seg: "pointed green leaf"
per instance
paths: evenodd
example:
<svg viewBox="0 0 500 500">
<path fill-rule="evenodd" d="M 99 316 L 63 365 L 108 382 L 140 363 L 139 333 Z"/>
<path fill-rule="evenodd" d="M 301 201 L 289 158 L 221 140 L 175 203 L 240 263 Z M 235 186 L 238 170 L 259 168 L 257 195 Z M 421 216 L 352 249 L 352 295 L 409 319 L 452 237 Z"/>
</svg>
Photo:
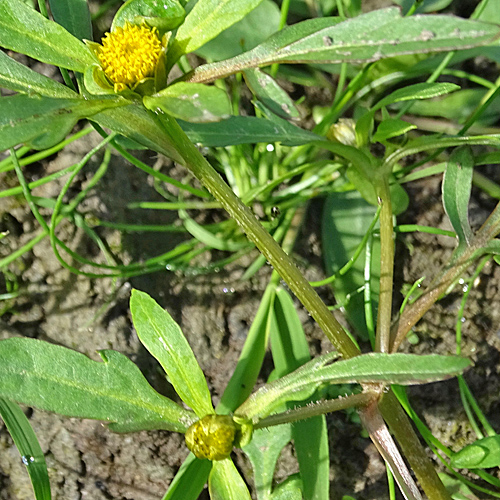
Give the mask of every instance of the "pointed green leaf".
<svg viewBox="0 0 500 500">
<path fill-rule="evenodd" d="M 143 101 L 145 106 L 153 111 L 159 109 L 172 116 L 189 122 L 198 123 L 217 122 L 223 119 L 228 118 L 231 114 L 231 107 L 229 99 L 225 91 L 217 87 L 200 84 L 194 84 L 181 82 L 172 85 L 153 95 L 144 97 Z"/>
<path fill-rule="evenodd" d="M 329 454 L 328 437 L 325 417 L 323 415 L 294 423 L 292 427 L 292 435 L 302 480 L 303 500 L 329 500 Z M 274 306 L 277 328 L 272 330 L 271 342 L 273 357 L 277 371 L 281 375 L 287 374 L 310 359 L 308 343 L 292 299 L 285 289 L 278 288 Z"/>
<path fill-rule="evenodd" d="M 0 87 L 22 93 L 43 95 L 47 97 L 70 98 L 76 98 L 77 94 L 65 86 L 49 78 L 34 71 L 6 55 L 3 51 L 0 51 Z"/>
<path fill-rule="evenodd" d="M 309 397 L 320 384 L 379 382 L 390 384 L 409 385 L 420 384 L 444 379 L 460 374 L 471 364 L 469 360 L 456 356 L 371 353 L 362 355 L 328 364 L 334 359 L 337 353 L 330 353 L 312 360 L 293 372 L 271 383 L 264 386 L 251 396 L 235 412 L 235 416 L 257 420 L 268 415 L 276 406 L 288 401 L 296 401 Z"/>
<path fill-rule="evenodd" d="M 56 22 L 50 21 L 20 0 L 0 0 L 0 46 L 29 56 L 40 61 L 76 71 L 83 72 L 86 66 L 97 63 L 94 57 L 88 48 L 79 40 L 72 35 Z"/>
<path fill-rule="evenodd" d="M 194 415 L 169 399 L 157 393 L 148 383 L 137 366 L 125 356 L 115 351 L 107 350 L 99 352 L 104 362 L 97 362 L 78 352 L 59 346 L 29 338 L 11 338 L 0 342 L 0 396 L 28 405 L 67 416 L 100 420 L 108 422 L 112 430 L 119 432 L 128 432 L 150 429 L 161 429 L 184 432 L 195 419 Z"/>
<path fill-rule="evenodd" d="M 35 434 L 26 416 L 17 404 L 0 397 L 0 416 L 3 420 L 20 454 L 29 474 L 36 500 L 51 500 L 51 491 L 49 477 L 45 457 Z"/>
<path fill-rule="evenodd" d="M 480 439 L 471 444 L 466 446 L 451 457 L 450 464 L 452 467 L 459 468 L 465 468 L 469 469 L 474 468 L 490 468 L 500 466 L 500 435 L 495 435 Z"/>
<path fill-rule="evenodd" d="M 262 118 L 241 116 L 233 116 L 228 119 L 217 123 L 201 124 L 194 124 L 182 121 L 178 122 L 182 128 L 193 142 L 209 147 L 224 147 L 229 145 L 279 142 L 285 145 L 290 146 L 305 144 L 322 139 L 311 132 L 302 129 L 284 120 L 271 120 Z"/>
<path fill-rule="evenodd" d="M 285 119 L 299 118 L 300 115 L 293 101 L 271 76 L 258 69 L 249 69 L 244 72 L 245 81 L 252 92 L 269 110 Z"/>
<path fill-rule="evenodd" d="M 356 123 L 356 136 L 358 145 L 366 145 L 370 140 L 370 136 L 373 126 L 373 122 L 376 111 L 388 105 L 411 100 L 420 101 L 447 94 L 458 90 L 460 87 L 454 84 L 448 83 L 429 83 L 425 82 L 404 87 L 393 92 L 374 105 L 371 110 L 364 114 Z M 373 141 L 377 141 L 384 140 L 384 127 L 388 127 L 388 125 L 383 125 L 382 131 L 377 138 L 373 138 Z M 401 123 L 399 128 L 404 129 L 404 127 Z M 392 124 L 392 129 L 396 126 Z"/>
<path fill-rule="evenodd" d="M 470 147 L 464 146 L 454 150 L 447 164 L 442 186 L 443 202 L 444 208 L 456 233 L 460 244 L 470 244 L 473 234 L 469 223 L 468 214 L 468 207 L 471 192 L 474 161 Z"/>
<path fill-rule="evenodd" d="M 117 27 L 123 27 L 127 21 L 131 24 L 140 24 L 144 22 L 150 26 L 158 28 L 162 32 L 172 30 L 178 27 L 183 21 L 185 17 L 185 11 L 181 4 L 178 0 L 127 0 L 120 8 L 114 17 L 111 30 L 113 30 Z"/>
<path fill-rule="evenodd" d="M 417 126 L 400 119 L 387 119 L 381 122 L 372 138 L 372 142 L 383 142 L 387 140 L 404 134 L 412 130 L 417 128 Z"/>
<path fill-rule="evenodd" d="M 331 193 L 326 199 L 322 220 L 322 241 L 326 268 L 329 276 L 341 270 L 357 252 L 374 219 L 375 209 L 361 195 L 362 183 L 373 192 L 373 196 L 376 197 L 373 187 L 364 177 L 355 184 L 357 190 L 343 193 Z M 350 269 L 335 279 L 331 285 L 338 302 L 343 305 L 348 321 L 363 338 L 368 338 L 368 330 L 366 325 L 363 294 L 355 292 L 365 284 L 364 270 L 365 266 L 365 249 L 363 249 Z M 375 314 L 378 306 L 378 300 L 380 273 L 380 243 L 378 239 L 373 239 L 371 253 L 371 268 L 370 279 L 372 308 Z M 351 174 L 348 169 L 348 175 L 353 183 Z"/>
<path fill-rule="evenodd" d="M 228 60 L 210 64 L 197 68 L 190 77 L 190 81 L 204 82 L 223 77 L 248 68 L 265 66 L 274 63 L 333 63 L 375 61 L 384 58 L 407 54 L 457 50 L 485 44 L 500 36 L 500 28 L 492 24 L 449 16 L 435 15 L 422 15 L 402 17 L 398 8 L 391 7 L 373 11 L 342 22 L 340 18 L 321 18 L 304 21 L 291 26 L 275 34 L 252 50 Z"/>
<path fill-rule="evenodd" d="M 423 100 L 432 98 L 451 93 L 460 89 L 460 86 L 454 84 L 445 82 L 441 83 L 430 83 L 424 82 L 419 84 L 410 85 L 395 91 L 379 101 L 373 108 L 373 110 L 377 110 L 394 103 L 399 102 L 413 100 Z"/>
<path fill-rule="evenodd" d="M 131 295 L 130 306 L 133 322 L 139 338 L 146 348 L 159 362 L 168 376 L 169 380 L 182 400 L 201 418 L 206 415 L 214 413 L 210 394 L 205 377 L 185 337 L 178 325 L 167 312 L 161 307 L 147 294 L 138 290 L 133 290 Z"/>
<path fill-rule="evenodd" d="M 109 100 L 102 99 L 96 100 L 86 100 L 82 98 L 64 99 L 56 99 L 48 97 L 21 95 L 12 96 L 0 98 L 0 106 L 2 110 L 0 114 L 0 150 L 4 150 L 22 143 L 27 144 L 36 149 L 42 149 L 50 147 L 64 139 L 71 130 L 78 120 L 91 116 L 107 108 L 122 105 L 117 99 Z"/>
<path fill-rule="evenodd" d="M 226 387 L 219 403 L 216 408 L 217 413 L 224 414 L 232 412 L 250 395 L 260 373 L 268 345 L 268 341 L 271 327 L 270 318 L 270 313 L 275 295 L 275 285 L 271 282 L 267 287 L 262 298 L 257 312 L 253 320 L 235 369 Z"/>
<path fill-rule="evenodd" d="M 67 31 L 80 40 L 93 40 L 90 10 L 88 6 L 87 0 L 49 0 L 50 9 L 54 20 L 59 24 L 64 27 Z"/>
<path fill-rule="evenodd" d="M 198 0 L 187 16 L 184 22 L 177 31 L 176 37 L 169 54 L 175 62 L 181 55 L 192 52 L 201 47 L 206 43 L 213 39 L 223 31 L 243 19 L 246 15 L 260 4 L 262 0 Z"/>
<path fill-rule="evenodd" d="M 246 485 L 230 458 L 219 461 L 214 461 L 212 469 L 209 476 L 209 491 L 211 500 L 251 500 L 250 494 Z"/>
</svg>

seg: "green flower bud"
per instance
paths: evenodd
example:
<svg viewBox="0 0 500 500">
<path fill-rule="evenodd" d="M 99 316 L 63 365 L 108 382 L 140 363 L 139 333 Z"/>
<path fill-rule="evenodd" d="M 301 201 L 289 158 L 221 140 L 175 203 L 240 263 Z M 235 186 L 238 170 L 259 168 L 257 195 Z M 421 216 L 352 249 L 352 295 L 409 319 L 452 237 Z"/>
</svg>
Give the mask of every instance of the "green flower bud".
<svg viewBox="0 0 500 500">
<path fill-rule="evenodd" d="M 334 142 L 338 142 L 345 145 L 352 146 L 356 146 L 356 137 L 355 128 L 356 124 L 354 120 L 344 118 L 340 118 L 337 123 L 332 125 L 326 135 L 329 140 Z"/>
<path fill-rule="evenodd" d="M 226 415 L 207 415 L 190 426 L 185 435 L 186 445 L 195 456 L 200 459 L 219 460 L 229 457 L 232 450 L 236 432 L 236 426 L 231 417 Z"/>
</svg>

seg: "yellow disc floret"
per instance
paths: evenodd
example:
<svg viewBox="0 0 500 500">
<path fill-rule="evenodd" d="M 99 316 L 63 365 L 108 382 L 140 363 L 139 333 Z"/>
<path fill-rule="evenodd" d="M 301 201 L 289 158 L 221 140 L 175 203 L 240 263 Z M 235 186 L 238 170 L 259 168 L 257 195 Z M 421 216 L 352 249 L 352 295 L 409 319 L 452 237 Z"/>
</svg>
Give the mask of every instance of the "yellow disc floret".
<svg viewBox="0 0 500 500">
<path fill-rule="evenodd" d="M 157 29 L 143 25 L 139 26 L 126 23 L 124 27 L 118 27 L 112 32 L 106 34 L 102 41 L 102 47 L 97 54 L 103 70 L 107 77 L 113 82 L 115 91 L 119 91 L 132 86 L 143 79 L 154 74 L 155 67 L 158 61 L 162 48 Z"/>
<path fill-rule="evenodd" d="M 221 460 L 229 457 L 234 445 L 237 427 L 231 416 L 225 415 L 207 415 L 190 426 L 185 435 L 185 439 L 187 446 L 198 459 Z"/>
</svg>

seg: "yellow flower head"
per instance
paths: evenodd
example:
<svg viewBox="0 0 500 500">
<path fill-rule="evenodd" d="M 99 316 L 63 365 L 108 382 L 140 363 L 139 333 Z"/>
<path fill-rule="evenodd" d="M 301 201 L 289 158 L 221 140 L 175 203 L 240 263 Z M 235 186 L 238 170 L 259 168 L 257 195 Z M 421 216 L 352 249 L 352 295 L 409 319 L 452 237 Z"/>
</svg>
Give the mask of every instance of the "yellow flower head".
<svg viewBox="0 0 500 500">
<path fill-rule="evenodd" d="M 103 70 L 106 75 L 114 84 L 115 93 L 132 86 L 143 79 L 154 74 L 155 67 L 161 54 L 162 46 L 156 27 L 151 29 L 145 25 L 138 26 L 126 23 L 124 27 L 118 27 L 112 32 L 106 34 L 102 41 L 102 46 L 97 54 Z"/>
</svg>

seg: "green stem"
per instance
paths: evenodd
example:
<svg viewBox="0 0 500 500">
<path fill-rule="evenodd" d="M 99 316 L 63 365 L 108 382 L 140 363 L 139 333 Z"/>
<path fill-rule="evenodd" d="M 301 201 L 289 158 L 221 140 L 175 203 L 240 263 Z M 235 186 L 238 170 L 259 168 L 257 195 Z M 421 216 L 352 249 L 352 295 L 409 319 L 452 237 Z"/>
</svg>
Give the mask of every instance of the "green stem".
<svg viewBox="0 0 500 500">
<path fill-rule="evenodd" d="M 430 308 L 463 273 L 471 264 L 475 253 L 480 249 L 485 247 L 488 242 L 500 233 L 500 202 L 476 234 L 472 245 L 463 252 L 460 257 L 452 266 L 447 269 L 443 270 L 429 286 L 422 296 L 410 306 L 405 309 L 392 333 L 391 338 L 393 339 L 390 351 L 395 353 L 399 346 L 411 329 L 422 317 Z"/>
<path fill-rule="evenodd" d="M 366 406 L 378 396 L 378 393 L 372 392 L 363 392 L 363 393 L 351 395 L 329 400 L 320 401 L 316 403 L 311 403 L 306 406 L 295 408 L 282 413 L 272 415 L 265 418 L 254 424 L 254 429 L 264 428 L 298 421 L 322 415 L 331 412 L 338 411 L 350 408 Z"/>
<path fill-rule="evenodd" d="M 153 115 L 154 119 L 169 138 L 184 161 L 184 165 L 193 173 L 221 204 L 263 254 L 288 285 L 323 330 L 332 343 L 345 358 L 350 358 L 359 354 L 359 350 L 344 331 L 342 327 L 290 258 L 274 240 L 270 234 L 263 228 L 249 208 L 245 206 L 202 155 L 173 118 L 163 114 Z"/>
<path fill-rule="evenodd" d="M 377 193 L 381 207 L 380 216 L 380 239 L 381 251 L 380 288 L 379 301 L 375 347 L 375 351 L 380 352 L 389 352 L 392 311 L 393 280 L 394 268 L 394 244 L 393 215 L 388 178 L 385 176 L 378 184 L 377 189 Z"/>
</svg>

